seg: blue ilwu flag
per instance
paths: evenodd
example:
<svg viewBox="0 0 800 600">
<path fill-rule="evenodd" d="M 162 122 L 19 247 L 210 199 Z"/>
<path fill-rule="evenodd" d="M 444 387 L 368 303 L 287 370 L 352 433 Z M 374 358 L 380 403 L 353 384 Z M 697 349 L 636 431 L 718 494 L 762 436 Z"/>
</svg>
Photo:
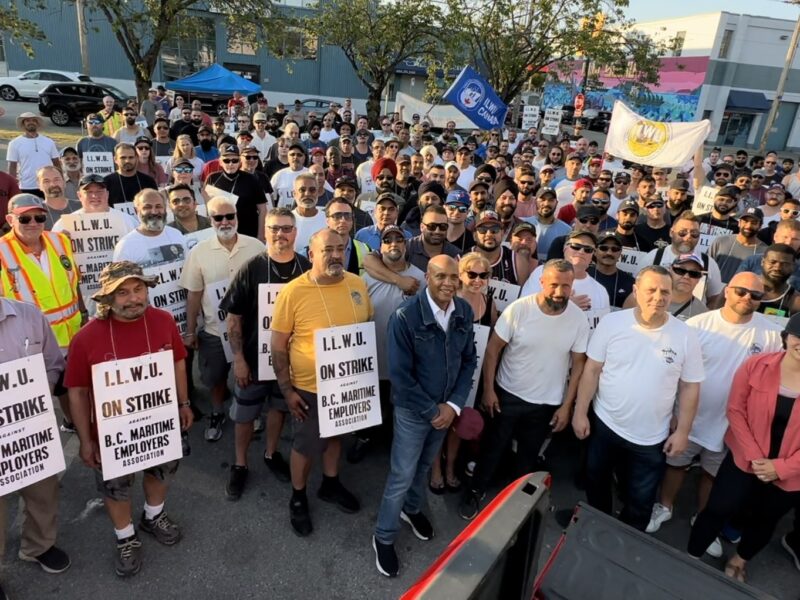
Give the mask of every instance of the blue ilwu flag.
<svg viewBox="0 0 800 600">
<path fill-rule="evenodd" d="M 470 67 L 466 65 L 443 97 L 467 117 L 480 129 L 489 130 L 503 127 L 508 107 L 500 99 L 494 90 L 485 79 Z"/>
</svg>

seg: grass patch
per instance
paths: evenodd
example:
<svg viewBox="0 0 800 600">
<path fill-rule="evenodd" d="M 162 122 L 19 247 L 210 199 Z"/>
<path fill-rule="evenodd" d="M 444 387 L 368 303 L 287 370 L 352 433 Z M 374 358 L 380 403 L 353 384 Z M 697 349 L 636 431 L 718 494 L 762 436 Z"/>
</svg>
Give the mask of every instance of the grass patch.
<svg viewBox="0 0 800 600">
<path fill-rule="evenodd" d="M 51 131 L 40 131 L 40 134 L 49 137 L 54 140 L 58 147 L 62 148 L 69 145 L 76 145 L 78 141 L 82 136 L 71 133 L 62 133 Z M 9 141 L 19 136 L 21 132 L 15 129 L 4 129 L 0 128 L 0 140 L 7 140 Z"/>
</svg>

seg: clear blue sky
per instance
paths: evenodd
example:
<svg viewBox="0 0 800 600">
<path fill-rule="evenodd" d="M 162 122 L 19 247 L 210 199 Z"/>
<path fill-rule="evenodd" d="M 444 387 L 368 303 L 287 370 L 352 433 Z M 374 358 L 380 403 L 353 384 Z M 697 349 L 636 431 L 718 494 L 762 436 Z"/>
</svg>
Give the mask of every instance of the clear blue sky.
<svg viewBox="0 0 800 600">
<path fill-rule="evenodd" d="M 800 5 L 791 5 L 784 2 L 773 0 L 672 0 L 665 2 L 658 0 L 629 0 L 627 16 L 638 21 L 646 21 L 672 18 L 719 11 L 726 11 L 731 13 L 746 14 L 796 20 L 800 14 Z"/>
</svg>

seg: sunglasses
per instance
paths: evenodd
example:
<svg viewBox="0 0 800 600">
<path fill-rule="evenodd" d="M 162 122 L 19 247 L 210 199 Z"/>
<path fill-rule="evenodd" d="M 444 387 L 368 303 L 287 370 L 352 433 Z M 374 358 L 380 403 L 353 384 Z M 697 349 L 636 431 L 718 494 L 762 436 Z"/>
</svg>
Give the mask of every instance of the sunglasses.
<svg viewBox="0 0 800 600">
<path fill-rule="evenodd" d="M 677 276 L 682 277 L 687 276 L 692 279 L 700 279 L 704 274 L 700 271 L 691 270 L 675 266 L 672 266 L 672 270 Z"/>
<path fill-rule="evenodd" d="M 483 272 L 479 273 L 471 271 L 466 271 L 467 277 L 471 280 L 478 278 L 485 280 L 489 279 L 490 275 L 490 272 Z"/>
<path fill-rule="evenodd" d="M 764 176 L 762 175 L 753 175 L 753 179 L 764 179 Z"/>
<path fill-rule="evenodd" d="M 276 234 L 280 232 L 285 234 L 291 233 L 295 229 L 295 225 L 280 225 L 282 226 L 275 225 L 269 226 L 265 226 L 271 233 Z"/>
<path fill-rule="evenodd" d="M 791 215 L 791 217 L 795 217 L 796 218 L 799 214 L 800 216 L 800 210 L 781 209 L 781 214 L 787 215 Z"/>
<path fill-rule="evenodd" d="M 242 157 L 244 158 L 243 159 L 247 161 L 256 161 L 259 159 L 258 155 L 246 155 Z"/>
<path fill-rule="evenodd" d="M 580 218 L 578 219 L 579 223 L 584 224 L 585 224 L 589 223 L 593 225 L 597 225 L 599 223 L 599 219 L 596 217 L 583 217 L 585 218 Z"/>
<path fill-rule="evenodd" d="M 501 228 L 498 224 L 493 226 L 480 226 L 476 227 L 476 232 L 483 234 L 489 233 L 496 234 L 500 232 Z"/>
<path fill-rule="evenodd" d="M 606 253 L 614 253 L 621 252 L 621 247 L 613 245 L 612 246 L 606 245 L 600 245 L 596 248 L 601 252 Z"/>
<path fill-rule="evenodd" d="M 136 150 L 139 151 L 147 150 L 149 151 L 151 149 L 150 146 L 136 146 Z"/>
<path fill-rule="evenodd" d="M 448 224 L 444 223 L 423 223 L 428 230 L 433 231 L 438 231 L 445 232 L 448 228 Z"/>
<path fill-rule="evenodd" d="M 731 288 L 738 297 L 744 297 L 748 295 L 750 296 L 752 300 L 757 302 L 762 300 L 765 294 L 764 292 L 755 291 L 747 288 L 735 286 Z"/>
<path fill-rule="evenodd" d="M 87 123 L 90 125 L 102 125 L 103 123 L 103 121 L 99 120 L 89 120 Z"/>
<path fill-rule="evenodd" d="M 216 222 L 221 222 L 224 220 L 232 221 L 236 219 L 236 213 L 225 213 L 227 214 L 216 215 L 212 215 L 211 218 Z"/>
<path fill-rule="evenodd" d="M 699 231 L 691 230 L 681 230 L 674 233 L 679 237 L 685 237 L 688 235 L 691 237 L 696 239 L 700 237 L 700 233 Z"/>
<path fill-rule="evenodd" d="M 17 217 L 18 222 L 22 224 L 29 224 L 33 220 L 38 224 L 44 224 L 47 220 L 47 215 L 42 215 L 23 215 Z"/>
<path fill-rule="evenodd" d="M 239 160 L 235 159 L 221 159 L 221 162 L 225 164 L 235 164 L 239 163 Z"/>
<path fill-rule="evenodd" d="M 184 174 L 193 173 L 194 169 L 194 167 L 185 166 L 181 166 L 173 169 L 174 173 L 175 172 Z"/>
<path fill-rule="evenodd" d="M 353 214 L 350 212 L 337 212 L 332 214 L 328 217 L 336 221 L 340 221 L 342 220 L 349 221 L 353 219 Z"/>
<path fill-rule="evenodd" d="M 452 204 L 448 204 L 444 206 L 446 207 L 444 208 L 454 210 L 461 214 L 465 213 L 468 211 L 469 207 L 461 205 Z"/>
<path fill-rule="evenodd" d="M 263 120 L 262 120 L 258 120 L 254 122 L 257 124 L 265 124 L 268 122 Z"/>
<path fill-rule="evenodd" d="M 647 210 L 648 209 L 653 208 L 663 208 L 664 204 L 663 202 L 651 202 L 646 205 Z"/>
<path fill-rule="evenodd" d="M 590 255 L 595 252 L 595 248 L 591 246 L 582 244 L 574 243 L 568 243 L 567 247 L 576 252 L 582 252 Z"/>
<path fill-rule="evenodd" d="M 593 205 L 603 206 L 608 205 L 610 205 L 610 200 L 604 199 L 592 199 L 591 201 Z"/>
</svg>

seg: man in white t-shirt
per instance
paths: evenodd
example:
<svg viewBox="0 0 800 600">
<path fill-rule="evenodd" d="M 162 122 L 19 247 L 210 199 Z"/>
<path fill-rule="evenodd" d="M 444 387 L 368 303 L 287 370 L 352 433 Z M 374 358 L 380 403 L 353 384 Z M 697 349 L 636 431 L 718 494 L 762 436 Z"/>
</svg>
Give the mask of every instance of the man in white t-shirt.
<svg viewBox="0 0 800 600">
<path fill-rule="evenodd" d="M 476 167 L 473 164 L 473 156 L 472 151 L 467 145 L 463 145 L 458 148 L 456 155 L 456 164 L 459 170 L 459 174 L 457 184 L 466 190 L 475 178 Z"/>
<path fill-rule="evenodd" d="M 306 161 L 306 151 L 303 145 L 298 142 L 294 142 L 289 147 L 287 154 L 288 162 L 288 166 L 276 172 L 272 177 L 270 182 L 273 190 L 274 196 L 277 200 L 277 206 L 291 208 L 294 202 L 294 182 L 297 176 L 309 170 L 304 166 Z"/>
<path fill-rule="evenodd" d="M 134 204 L 140 223 L 138 227 L 120 239 L 114 249 L 113 262 L 125 260 L 137 263 L 144 269 L 174 262 L 182 263 L 185 257 L 185 240 L 181 232 L 172 227 L 166 226 L 166 206 L 163 197 L 158 191 L 147 188 L 139 192 L 134 199 Z"/>
<path fill-rule="evenodd" d="M 299 174 L 293 183 L 293 194 L 297 207 L 291 212 L 295 215 L 296 227 L 295 252 L 305 255 L 311 236 L 319 230 L 327 227 L 326 214 L 317 208 L 317 179 L 311 172 Z"/>
<path fill-rule="evenodd" d="M 710 307 L 717 306 L 716 302 L 720 299 L 724 287 L 720 270 L 716 261 L 704 252 L 702 254 L 694 252 L 700 240 L 700 223 L 697 217 L 691 211 L 685 211 L 674 220 L 670 229 L 671 245 L 664 248 L 657 248 L 648 253 L 644 260 L 644 264 L 657 265 L 669 267 L 679 255 L 696 253 L 700 255 L 704 263 L 704 276 L 695 288 L 694 295 Z"/>
<path fill-rule="evenodd" d="M 675 499 L 685 479 L 686 468 L 699 455 L 702 471 L 698 492 L 698 513 L 705 507 L 718 469 L 727 452 L 723 440 L 728 427 L 726 411 L 731 384 L 738 367 L 750 356 L 764 352 L 775 352 L 781 349 L 781 327 L 756 312 L 760 302 L 752 296 L 760 296 L 765 289 L 758 275 L 746 272 L 734 275 L 725 291 L 725 303 L 722 308 L 690 318 L 686 324 L 693 329 L 700 343 L 706 377 L 700 389 L 700 400 L 689 438 L 687 450 L 679 455 L 667 458 L 668 467 L 661 486 L 660 501 L 654 505 L 647 533 L 657 532 L 663 523 L 671 519 Z M 717 539 L 706 552 L 717 557 L 722 556 L 722 548 Z"/>
<path fill-rule="evenodd" d="M 594 329 L 601 318 L 610 312 L 610 303 L 607 291 L 604 286 L 588 275 L 587 271 L 597 246 L 596 237 L 591 231 L 572 231 L 566 237 L 564 247 L 564 257 L 574 268 L 574 279 L 570 300 L 583 310 L 589 323 L 590 329 Z M 535 269 L 521 290 L 520 298 L 538 293 L 541 289 L 544 264 Z"/>
<path fill-rule="evenodd" d="M 20 193 L 31 193 L 41 197 L 41 193 L 38 189 L 37 176 L 38 170 L 44 166 L 54 165 L 60 168 L 60 157 L 54 141 L 50 138 L 38 133 L 43 124 L 40 117 L 31 112 L 25 112 L 16 118 L 17 128 L 21 130 L 23 134 L 11 140 L 8 145 L 6 160 L 8 164 L 8 174 L 19 181 Z"/>
<path fill-rule="evenodd" d="M 466 491 L 459 506 L 459 515 L 468 521 L 476 516 L 487 487 L 515 434 L 519 444 L 517 454 L 521 474 L 536 471 L 534 461 L 542 444 L 551 431 L 558 432 L 568 425 L 585 357 L 590 328 L 580 309 L 570 301 L 574 276 L 574 267 L 568 260 L 556 259 L 546 263 L 538 280 L 540 291 L 511 303 L 499 317 L 484 353 L 483 371 L 484 383 L 482 402 L 491 417 L 482 444 L 482 451 L 470 486 Z M 496 380 L 497 392 L 492 384 Z"/>
<path fill-rule="evenodd" d="M 666 456 L 679 456 L 686 450 L 698 402 L 699 390 L 704 374 L 700 345 L 692 329 L 668 313 L 672 284 L 671 276 L 662 266 L 649 266 L 639 271 L 634 288 L 637 304 L 635 308 L 610 314 L 600 321 L 589 343 L 586 363 L 579 384 L 573 426 L 578 439 L 588 438 L 586 497 L 590 505 L 611 515 L 612 510 L 614 473 L 619 472 L 624 506 L 620 515 L 622 521 L 641 531 L 646 530 L 666 464 Z M 670 424 L 677 397 L 679 408 L 677 427 L 670 434 Z M 595 417 L 590 425 L 588 413 L 593 397 Z"/>
</svg>

